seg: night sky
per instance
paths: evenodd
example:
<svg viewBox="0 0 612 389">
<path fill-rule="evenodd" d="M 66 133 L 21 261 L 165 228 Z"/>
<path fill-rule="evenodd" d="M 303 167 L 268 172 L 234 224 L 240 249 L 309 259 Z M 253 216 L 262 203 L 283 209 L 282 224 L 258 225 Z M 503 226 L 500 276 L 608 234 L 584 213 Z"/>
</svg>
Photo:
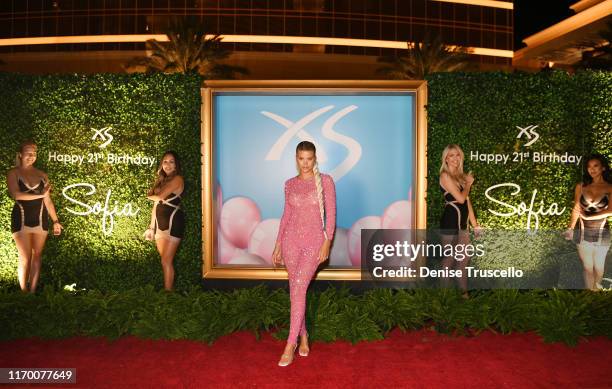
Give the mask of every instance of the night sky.
<svg viewBox="0 0 612 389">
<path fill-rule="evenodd" d="M 514 19 L 515 23 L 514 30 L 514 37 L 515 51 L 526 46 L 522 42 L 523 39 L 552 25 L 576 13 L 568 7 L 578 1 L 576 0 L 514 0 Z"/>
</svg>

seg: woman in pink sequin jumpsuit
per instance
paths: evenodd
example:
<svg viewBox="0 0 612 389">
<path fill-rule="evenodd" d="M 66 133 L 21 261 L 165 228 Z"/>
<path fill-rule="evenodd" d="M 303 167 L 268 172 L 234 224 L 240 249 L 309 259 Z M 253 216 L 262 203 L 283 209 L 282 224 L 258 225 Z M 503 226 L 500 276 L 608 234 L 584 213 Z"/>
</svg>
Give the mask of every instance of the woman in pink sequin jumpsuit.
<svg viewBox="0 0 612 389">
<path fill-rule="evenodd" d="M 319 173 L 316 163 L 316 150 L 313 143 L 305 141 L 298 144 L 296 151 L 296 159 L 299 175 L 286 181 L 285 186 L 285 204 L 273 256 L 274 264 L 285 264 L 289 278 L 291 307 L 290 330 L 285 349 L 278 366 L 286 366 L 292 362 L 297 343 L 298 333 L 300 337 L 299 355 L 307 356 L 309 351 L 305 321 L 306 293 L 309 284 L 319 265 L 328 258 L 335 228 L 336 204 L 334 183 L 331 176 Z"/>
</svg>

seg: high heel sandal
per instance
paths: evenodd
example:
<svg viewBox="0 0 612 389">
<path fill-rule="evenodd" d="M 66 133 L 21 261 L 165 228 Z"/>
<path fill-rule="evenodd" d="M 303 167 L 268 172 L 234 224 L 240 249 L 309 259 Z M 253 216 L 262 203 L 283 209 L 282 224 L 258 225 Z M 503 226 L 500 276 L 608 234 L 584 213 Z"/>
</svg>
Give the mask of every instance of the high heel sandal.
<svg viewBox="0 0 612 389">
<path fill-rule="evenodd" d="M 302 350 L 301 343 L 300 346 L 298 349 L 298 354 L 302 357 L 307 357 L 309 354 L 309 348 L 304 351 Z M 306 336 L 305 336 L 306 338 L 308 337 Z"/>
<path fill-rule="evenodd" d="M 283 367 L 290 365 L 293 362 L 294 356 L 295 351 L 297 347 L 297 344 L 295 344 L 290 354 L 282 353 L 281 358 L 278 363 L 278 366 Z"/>
</svg>

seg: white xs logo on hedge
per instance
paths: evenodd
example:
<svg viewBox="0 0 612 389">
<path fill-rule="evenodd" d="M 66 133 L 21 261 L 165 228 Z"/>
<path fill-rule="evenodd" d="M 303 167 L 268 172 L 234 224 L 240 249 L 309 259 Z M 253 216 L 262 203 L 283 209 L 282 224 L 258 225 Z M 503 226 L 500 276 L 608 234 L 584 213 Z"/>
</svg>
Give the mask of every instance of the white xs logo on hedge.
<svg viewBox="0 0 612 389">
<path fill-rule="evenodd" d="M 519 135 L 518 133 L 517 138 L 521 138 L 524 134 L 526 136 L 529 141 L 523 146 L 528 147 L 529 147 L 539 139 L 539 134 L 534 130 L 539 126 L 537 125 L 531 125 L 524 128 L 520 127 L 521 126 L 516 126 L 516 128 L 520 130 Z"/>
<path fill-rule="evenodd" d="M 111 189 L 107 190 L 104 204 L 96 202 L 91 205 L 76 199 L 68 193 L 74 189 L 80 189 L 85 188 L 87 191 L 84 196 L 90 196 L 96 193 L 96 187 L 88 183 L 77 183 L 66 186 L 62 192 L 63 196 L 71 203 L 81 208 L 81 210 L 77 209 L 65 208 L 69 213 L 81 216 L 87 216 L 91 214 L 96 215 L 101 215 L 101 224 L 102 230 L 105 235 L 111 235 L 113 231 L 115 221 L 115 217 L 131 217 L 136 216 L 141 209 L 132 207 L 131 203 L 127 203 L 121 206 L 115 200 L 113 206 L 110 205 L 112 193 Z"/>
<path fill-rule="evenodd" d="M 317 158 L 322 163 L 327 162 L 327 154 L 325 151 L 304 128 L 308 124 L 320 116 L 334 108 L 334 105 L 329 105 L 312 112 L 295 122 L 293 122 L 277 114 L 265 111 L 260 112 L 265 116 L 275 121 L 287 129 L 277 140 L 266 155 L 265 160 L 279 160 L 289 141 L 295 136 L 304 141 L 309 141 L 315 144 L 317 148 Z M 348 156 L 334 169 L 329 172 L 330 176 L 337 182 L 353 168 L 361 158 L 362 152 L 362 147 L 356 140 L 348 136 L 336 132 L 333 127 L 338 121 L 359 107 L 354 105 L 350 105 L 333 114 L 330 118 L 325 121 L 322 127 L 322 133 L 324 137 L 342 145 L 348 150 Z"/>
<path fill-rule="evenodd" d="M 113 128 L 109 126 L 110 127 L 106 127 L 99 129 L 91 128 L 89 128 L 95 132 L 91 139 L 95 141 L 98 137 L 104 142 L 98 146 L 100 147 L 98 148 L 105 148 L 111 143 L 114 138 L 113 137 L 110 133 L 110 130 Z"/>
</svg>

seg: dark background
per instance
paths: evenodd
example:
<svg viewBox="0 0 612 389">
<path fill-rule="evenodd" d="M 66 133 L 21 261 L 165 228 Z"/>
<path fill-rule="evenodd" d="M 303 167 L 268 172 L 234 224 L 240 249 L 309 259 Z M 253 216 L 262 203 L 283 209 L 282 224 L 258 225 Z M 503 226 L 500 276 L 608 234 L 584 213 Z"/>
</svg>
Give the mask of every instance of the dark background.
<svg viewBox="0 0 612 389">
<path fill-rule="evenodd" d="M 524 47 L 523 39 L 557 23 L 562 20 L 576 13 L 568 7 L 578 1 L 574 0 L 514 0 L 514 19 L 515 23 L 514 30 L 514 50 L 516 51 Z"/>
</svg>

